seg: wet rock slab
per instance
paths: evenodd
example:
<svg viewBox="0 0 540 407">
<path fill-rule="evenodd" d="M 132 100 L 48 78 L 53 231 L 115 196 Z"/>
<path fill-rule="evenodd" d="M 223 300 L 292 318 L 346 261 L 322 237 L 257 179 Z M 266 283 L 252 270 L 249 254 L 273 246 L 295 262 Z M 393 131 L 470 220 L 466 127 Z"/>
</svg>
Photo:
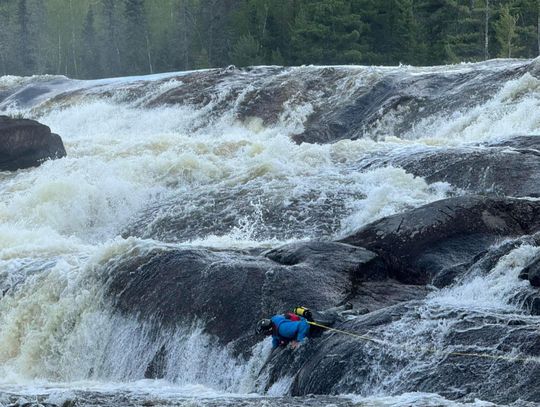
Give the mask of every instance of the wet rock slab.
<svg viewBox="0 0 540 407">
<path fill-rule="evenodd" d="M 249 253 L 190 248 L 156 252 L 114 267 L 108 275 L 109 294 L 118 310 L 124 313 L 135 314 L 146 320 L 157 320 L 161 326 L 172 326 L 176 324 L 192 322 L 194 318 L 206 321 L 206 329 L 225 343 L 239 340 L 246 343 L 240 348 L 247 350 L 246 345 L 253 344 L 254 323 L 262 317 L 300 305 L 308 304 L 315 309 L 326 309 L 346 302 L 349 298 L 355 279 L 382 279 L 377 272 L 377 255 L 367 250 L 335 242 L 314 242 L 286 246 L 262 255 L 254 255 Z"/>
<path fill-rule="evenodd" d="M 429 183 L 441 181 L 449 183 L 453 186 L 471 193 L 489 194 L 503 196 L 526 197 L 540 197 L 540 142 L 540 136 L 522 136 L 494 144 L 483 146 L 437 149 L 431 149 L 423 152 L 415 153 L 400 158 L 387 160 L 385 164 L 396 165 L 417 176 L 421 176 Z"/>
<path fill-rule="evenodd" d="M 458 277 L 473 272 L 489 272 L 501 257 L 522 244 L 536 245 L 540 223 L 540 201 L 472 195 L 443 200 L 371 223 L 339 242 L 303 242 L 286 245 L 266 252 L 248 251 L 219 251 L 201 248 L 160 249 L 113 265 L 106 273 L 108 296 L 117 312 L 155 323 L 156 329 L 203 320 L 206 331 L 242 355 L 248 355 L 259 338 L 253 334 L 254 323 L 260 318 L 300 305 L 321 310 L 352 303 L 352 310 L 343 313 L 337 327 L 356 334 L 380 337 L 387 329 L 405 318 L 413 326 L 421 320 L 422 300 L 435 289 L 430 285 L 438 279 L 441 287 L 449 285 Z M 286 377 L 293 377 L 290 394 L 302 396 L 312 393 L 322 394 L 363 393 L 385 384 L 381 380 L 412 368 L 409 379 L 399 381 L 401 388 L 393 390 L 390 385 L 385 391 L 425 391 L 439 393 L 453 399 L 471 396 L 507 403 L 523 394 L 526 400 L 540 400 L 540 394 L 536 390 L 537 365 L 531 366 L 533 375 L 525 374 L 521 367 L 506 362 L 472 358 L 464 359 L 448 353 L 449 348 L 473 353 L 477 345 L 499 354 L 509 354 L 517 343 L 523 354 L 536 355 L 540 346 L 540 336 L 528 321 L 531 313 L 524 309 L 523 316 L 499 316 L 500 320 L 487 320 L 486 315 L 470 313 L 459 319 L 440 347 L 440 363 L 433 363 L 433 353 L 386 348 L 377 342 L 360 341 L 355 337 L 326 333 L 293 352 L 288 349 L 278 349 L 260 374 L 268 378 L 268 387 Z M 503 394 L 494 380 L 486 382 L 482 374 L 488 368 L 511 383 L 512 389 Z M 433 319 L 456 320 L 456 310 L 442 309 Z M 418 364 L 425 364 L 424 370 L 413 368 Z M 159 378 L 159 367 L 152 368 Z"/>
<path fill-rule="evenodd" d="M 540 202 L 520 199 L 477 196 L 462 196 L 438 201 L 404 213 L 391 216 L 367 225 L 341 242 L 366 248 L 378 254 L 386 264 L 389 275 L 406 284 L 429 284 L 441 273 L 457 264 L 471 261 L 474 257 L 487 250 L 492 244 L 505 238 L 531 234 L 540 230 Z"/>
</svg>

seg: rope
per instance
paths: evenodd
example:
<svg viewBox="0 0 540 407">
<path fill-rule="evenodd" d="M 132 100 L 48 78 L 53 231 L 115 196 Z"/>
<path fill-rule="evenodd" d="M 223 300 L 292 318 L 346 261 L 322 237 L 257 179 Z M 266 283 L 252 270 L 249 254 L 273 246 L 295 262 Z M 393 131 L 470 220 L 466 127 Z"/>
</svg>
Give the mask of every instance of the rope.
<svg viewBox="0 0 540 407">
<path fill-rule="evenodd" d="M 441 351 L 433 348 L 419 347 L 413 347 L 405 345 L 400 345 L 392 343 L 368 336 L 359 334 L 330 327 L 314 322 L 308 321 L 308 324 L 322 328 L 326 330 L 351 336 L 358 339 L 375 343 L 379 345 L 392 346 L 397 348 L 434 353 Z M 504 355 L 493 355 L 485 353 L 451 351 L 446 354 L 456 356 L 473 357 L 497 360 L 503 360 L 512 362 L 533 363 L 540 363 L 540 357 L 516 357 Z"/>
</svg>

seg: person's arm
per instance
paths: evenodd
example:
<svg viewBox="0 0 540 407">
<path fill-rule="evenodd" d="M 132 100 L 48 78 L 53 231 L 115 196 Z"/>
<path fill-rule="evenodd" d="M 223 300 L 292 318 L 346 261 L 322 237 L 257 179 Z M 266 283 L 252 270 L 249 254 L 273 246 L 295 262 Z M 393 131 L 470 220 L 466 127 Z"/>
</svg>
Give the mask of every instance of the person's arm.
<svg viewBox="0 0 540 407">
<path fill-rule="evenodd" d="M 273 349 L 277 348 L 278 347 L 280 342 L 278 337 L 275 335 L 273 335 L 272 338 L 272 345 Z"/>
<path fill-rule="evenodd" d="M 304 319 L 302 319 L 299 323 L 298 329 L 296 337 L 296 341 L 301 342 L 308 336 L 310 327 L 309 326 L 308 322 Z"/>
</svg>

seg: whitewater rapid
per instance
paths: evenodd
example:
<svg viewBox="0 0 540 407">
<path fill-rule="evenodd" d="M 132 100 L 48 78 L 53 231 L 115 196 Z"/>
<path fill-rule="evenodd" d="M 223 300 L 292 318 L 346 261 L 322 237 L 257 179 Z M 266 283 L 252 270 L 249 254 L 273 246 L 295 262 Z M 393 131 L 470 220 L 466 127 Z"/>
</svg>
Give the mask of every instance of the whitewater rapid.
<svg viewBox="0 0 540 407">
<path fill-rule="evenodd" d="M 235 104 L 216 115 L 215 107 L 229 96 L 225 86 L 214 102 L 202 108 L 186 105 L 148 106 L 158 96 L 182 86 L 182 74 L 76 82 L 60 77 L 0 78 L 0 90 L 39 84 L 48 90 L 22 104 L 14 96 L 0 101 L 0 112 L 36 118 L 62 137 L 68 154 L 64 159 L 45 162 L 41 167 L 0 174 L 0 384 L 0 393 L 35 397 L 46 394 L 50 401 L 89 390 L 111 395 L 127 392 L 136 399 L 141 391 L 149 397 L 209 399 L 208 406 L 223 397 L 255 404 L 265 390 L 264 378 L 258 376 L 271 350 L 267 340 L 256 346 L 250 359 L 239 358 L 204 333 L 201 326 L 181 327 L 157 338 L 151 328 L 109 312 L 100 279 L 109 266 L 135 254 L 178 247 L 208 247 L 216 249 L 272 248 L 293 241 L 338 239 L 375 220 L 463 192 L 445 182 L 429 183 L 393 165 L 361 167 L 382 157 L 404 157 L 416 152 L 500 141 L 514 135 L 540 135 L 540 80 L 528 73 L 505 83 L 484 103 L 426 117 L 403 133 L 397 133 L 398 111 L 373 124 L 366 137 L 326 144 L 295 143 L 291 137 L 301 132 L 316 103 L 339 103 L 331 100 L 287 101 L 278 122 L 268 126 L 257 120 L 240 122 L 235 114 Z M 437 342 L 451 330 L 446 311 L 463 308 L 469 313 L 500 313 L 518 318 L 513 295 L 527 284 L 506 271 L 524 264 L 538 249 L 523 245 L 501 261 L 488 276 L 479 274 L 428 297 L 423 305 L 378 336 L 412 341 L 410 346 L 426 346 L 426 335 Z M 375 396 L 348 396 L 335 402 L 399 406 L 422 401 L 426 405 L 462 405 L 428 393 L 385 397 L 395 383 L 428 366 L 423 358 L 393 371 L 377 389 L 366 387 L 364 393 Z M 352 94 L 356 88 L 385 75 L 442 75 L 478 69 L 499 70 L 525 63 L 521 61 L 494 61 L 489 65 L 462 65 L 424 69 L 403 66 L 398 68 L 352 67 L 342 83 L 342 95 Z M 144 380 L 147 359 L 163 346 L 171 353 L 166 377 L 158 381 Z M 285 381 L 269 390 L 270 396 L 286 396 L 290 384 Z M 290 68 L 283 76 L 308 75 L 318 67 Z M 58 99 L 59 95 L 76 90 L 73 96 Z M 290 400 L 282 400 L 283 405 L 296 405 Z M 375 377 L 386 372 L 373 370 Z M 473 405 L 493 405 L 479 401 Z"/>
</svg>

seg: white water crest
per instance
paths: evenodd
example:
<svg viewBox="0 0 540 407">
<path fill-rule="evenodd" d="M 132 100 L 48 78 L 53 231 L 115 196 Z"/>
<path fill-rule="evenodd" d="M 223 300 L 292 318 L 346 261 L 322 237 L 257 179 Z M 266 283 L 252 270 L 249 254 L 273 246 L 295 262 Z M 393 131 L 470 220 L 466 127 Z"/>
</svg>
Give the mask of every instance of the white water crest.
<svg viewBox="0 0 540 407">
<path fill-rule="evenodd" d="M 497 141 L 517 134 L 540 135 L 540 81 L 528 72 L 503 84 L 486 101 L 458 110 L 437 112 L 399 134 L 399 110 L 391 112 L 363 131 L 367 137 L 325 144 L 297 143 L 292 138 L 305 130 L 311 115 L 322 104 L 337 104 L 386 76 L 456 75 L 481 70 L 485 74 L 522 66 L 527 61 L 494 61 L 490 63 L 431 68 L 334 67 L 347 74 L 338 83 L 336 93 L 326 101 L 298 94 L 282 103 L 278 119 L 266 125 L 262 119 L 239 120 L 237 112 L 256 85 L 221 84 L 213 99 L 206 105 L 153 103 L 166 93 L 183 88 L 185 73 L 91 81 L 73 81 L 63 77 L 0 77 L 0 89 L 18 89 L 0 104 L 0 112 L 36 117 L 63 138 L 68 157 L 46 162 L 39 167 L 0 176 L 0 389 L 29 394 L 29 388 L 48 393 L 51 401 L 73 397 L 65 392 L 85 390 L 146 392 L 177 397 L 177 392 L 219 398 L 225 394 L 250 398 L 267 391 L 270 396 L 286 396 L 293 379 L 285 376 L 268 389 L 259 374 L 271 350 L 268 341 L 255 345 L 251 355 L 240 357 L 206 333 L 200 325 L 182 326 L 156 333 L 152 325 L 111 313 L 103 291 L 103 269 L 109 264 L 153 250 L 200 246 L 222 249 L 276 247 L 284 243 L 314 239 L 327 240 L 343 237 L 374 220 L 461 193 L 446 182 L 431 183 L 392 165 L 362 167 L 375 157 L 395 157 L 432 149 Z M 526 287 L 516 276 L 538 249 L 523 245 L 504 257 L 488 275 L 477 275 L 430 296 L 422 306 L 381 334 L 384 338 L 399 338 L 410 347 L 429 347 L 443 341 L 458 321 L 448 316 L 448 310 L 510 315 L 527 320 L 514 300 Z M 460 405 L 437 395 L 407 393 L 399 397 L 352 398 L 361 405 Z M 382 393 L 414 372 L 437 362 L 436 357 L 426 365 L 424 358 L 378 382 Z M 162 381 L 145 381 L 146 369 L 160 348 L 166 349 L 167 357 Z M 286 68 L 276 76 L 285 82 L 309 77 L 323 67 Z M 48 91 L 28 100 L 22 100 L 23 90 L 38 83 Z M 224 100 L 231 104 L 228 109 L 218 110 Z M 471 405 L 486 406 L 491 404 L 478 401 Z M 430 90 L 418 89 L 419 96 Z M 270 84 L 275 78 L 261 80 Z"/>
<path fill-rule="evenodd" d="M 540 134 L 540 118 L 530 112 L 537 110 L 540 106 L 540 80 L 528 73 L 519 78 L 507 82 L 494 97 L 487 102 L 463 111 L 455 111 L 443 116 L 437 116 L 422 120 L 414 129 L 406 134 L 405 138 L 420 141 L 430 145 L 455 145 L 484 142 L 495 142 L 503 140 L 513 135 Z"/>
</svg>

